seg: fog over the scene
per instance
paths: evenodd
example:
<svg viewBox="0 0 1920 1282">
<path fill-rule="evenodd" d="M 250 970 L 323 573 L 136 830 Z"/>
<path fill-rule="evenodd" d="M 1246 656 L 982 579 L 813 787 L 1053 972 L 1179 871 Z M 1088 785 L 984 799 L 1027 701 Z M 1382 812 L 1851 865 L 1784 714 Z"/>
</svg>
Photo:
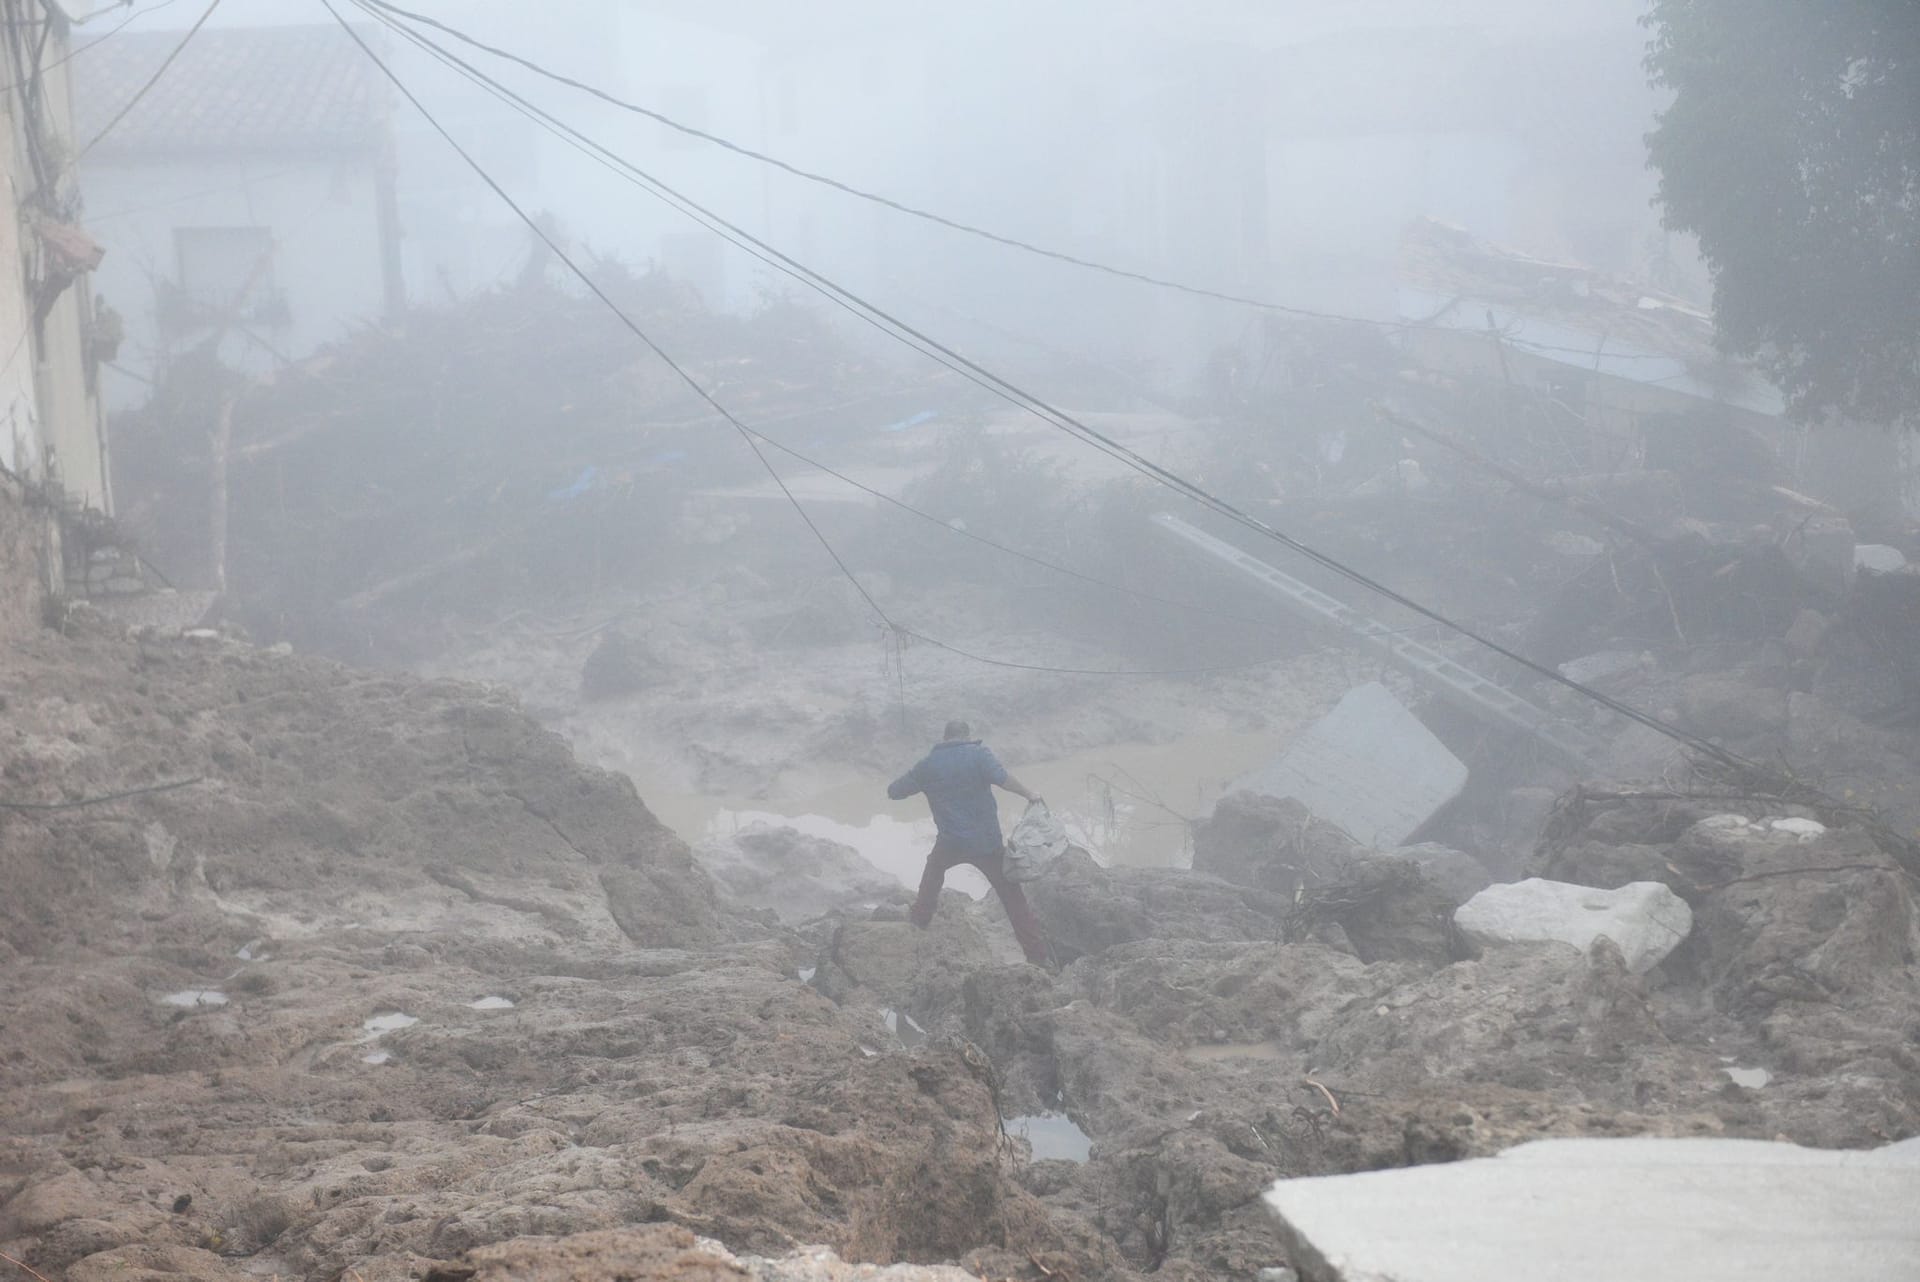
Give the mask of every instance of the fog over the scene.
<svg viewBox="0 0 1920 1282">
<path fill-rule="evenodd" d="M 0 1282 L 659 1282 L 1911 1282 L 1920 1276 L 1920 49 L 1920 5 L 1898 0 L 93 0 L 0 0 L 1 154 L 13 215 L 0 221 Z"/>
</svg>

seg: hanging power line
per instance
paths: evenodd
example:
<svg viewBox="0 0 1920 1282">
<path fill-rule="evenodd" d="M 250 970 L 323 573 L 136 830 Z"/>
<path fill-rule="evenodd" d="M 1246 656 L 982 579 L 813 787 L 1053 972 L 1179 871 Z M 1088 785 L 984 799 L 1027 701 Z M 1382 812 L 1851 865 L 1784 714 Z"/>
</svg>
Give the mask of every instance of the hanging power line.
<svg viewBox="0 0 1920 1282">
<path fill-rule="evenodd" d="M 998 232 L 869 190 L 685 123 L 649 107 L 628 101 L 586 82 L 555 71 L 523 55 L 486 42 L 441 20 L 380 0 L 354 0 L 363 7 L 436 29 L 482 52 L 517 65 L 549 81 L 580 91 L 619 109 L 650 119 L 668 128 L 800 178 L 917 219 L 996 244 L 1101 273 L 1194 296 L 1302 318 L 1386 328 L 1398 331 L 1423 330 L 1458 333 L 1457 328 L 1426 321 L 1388 320 L 1337 313 L 1209 288 L 1095 260 Z M 1594 350 L 1528 341 L 1519 344 L 1528 350 L 1595 357 Z M 1617 353 L 1613 359 L 1670 359 L 1653 353 Z"/>
<path fill-rule="evenodd" d="M 749 254 L 817 290 L 837 287 L 646 173 L 423 36 L 370 11 L 376 19 L 604 167 L 668 203 Z M 1224 610 L 1214 606 L 1166 597 L 1090 575 L 966 530 L 864 483 L 752 427 L 744 427 L 759 441 L 849 486 L 953 534 L 1046 569 L 1131 598 L 1264 627 L 1275 626 L 1275 620 Z M 1031 670 L 1104 675 L 1181 675 L 1240 670 L 1270 661 L 1215 667 L 1118 671 L 1003 662 L 921 636 L 924 642 L 980 662 Z M 842 290 L 845 298 L 828 296 L 863 321 L 898 341 L 910 341 L 861 308 L 871 306 Z M 1007 395 L 949 357 L 908 342 L 918 350 L 1000 396 Z M 1394 636 L 1440 624 L 1429 623 L 1393 630 Z M 1031 413 L 1029 405 L 1013 400 L 1015 406 Z"/>
<path fill-rule="evenodd" d="M 177 0 L 159 0 L 143 9 L 132 10 L 118 23 L 94 39 L 71 49 L 61 57 L 40 66 L 37 71 L 44 73 L 59 67 L 112 38 L 133 22 L 177 2 Z M 103 10 L 74 21 L 75 27 L 98 16 L 109 10 Z M 17 81 L 0 87 L 0 94 L 9 92 L 22 82 Z"/>
<path fill-rule="evenodd" d="M 1764 771 L 1763 767 L 1681 727 L 1644 712 L 1533 659 L 1289 535 L 1055 407 L 760 241 L 589 140 L 590 144 L 675 201 L 758 246 L 843 307 L 870 314 L 875 323 L 912 338 L 918 346 L 972 379 L 1120 462 L 1248 530 L 1289 548 L 1324 568 L 1470 640 L 1533 673 L 1726 766 L 1747 771 Z M 660 349 L 597 287 L 462 149 L 462 156 L 538 235 L 657 353 Z M 781 489 L 837 564 L 890 628 L 905 632 L 880 610 L 782 482 Z M 668 364 L 748 439 L 765 463 L 750 430 L 727 412 L 679 366 Z M 424 115 L 425 109 L 383 62 L 381 68 Z M 354 0 L 367 12 L 390 8 L 380 0 Z M 417 33 L 415 42 L 434 47 Z"/>
<path fill-rule="evenodd" d="M 211 0 L 210 4 L 162 61 L 149 78 L 100 130 L 76 153 L 73 163 L 77 164 L 116 127 L 155 86 L 219 6 L 221 0 Z"/>
<path fill-rule="evenodd" d="M 320 0 L 330 14 L 425 120 L 561 263 L 682 381 L 739 433 L 809 531 L 887 631 L 897 637 L 906 637 L 991 666 L 1115 677 L 1189 675 L 1243 670 L 1279 661 L 1278 657 L 1244 664 L 1175 669 L 1080 669 L 1029 664 L 977 655 L 898 623 L 888 614 L 828 540 L 760 447 L 759 435 L 739 419 L 661 347 L 453 137 L 421 101 L 333 7 L 332 0 Z"/>
<path fill-rule="evenodd" d="M 1225 500 L 1065 414 L 780 254 L 842 307 L 859 304 L 907 334 L 970 371 L 969 375 L 1081 440 L 1241 526 L 1292 549 L 1356 584 L 1366 587 L 1534 672 L 1674 741 L 1728 769 L 1810 805 L 1851 812 L 1857 811 L 1784 771 L 1768 768 L 1659 718 L 1651 716 L 1518 653 L 1247 514 Z M 913 637 L 964 656 L 968 653 L 894 624 L 861 585 L 757 446 L 752 433 L 659 348 L 452 137 L 326 0 L 321 1 L 332 17 L 475 172 L 558 258 L 697 394 L 738 429 L 816 539 L 896 638 Z M 1920 878 L 1920 845 L 1869 817 L 1867 829 L 1894 853 L 1910 875 Z M 1104 676 L 1164 675 L 1148 671 L 1082 670 Z M 1001 667 L 1040 667 L 968 655 Z M 355 0 L 366 10 L 369 0 Z"/>
<path fill-rule="evenodd" d="M 1227 611 L 1206 604 L 1167 597 L 1107 580 L 1013 547 L 954 524 L 867 484 L 754 428 L 745 427 L 757 440 L 851 487 L 948 532 L 1048 570 L 1135 599 L 1261 626 L 1274 626 L 1275 619 Z M 612 153 L 597 154 L 598 145 L 503 87 L 491 82 L 470 65 L 415 34 L 396 28 L 401 34 L 513 106 L 524 115 L 612 171 L 669 203 L 683 199 L 678 192 L 657 184 L 641 171 L 629 172 Z M 804 276 L 770 256 L 764 247 L 738 239 L 731 224 L 716 225 L 701 216 L 709 212 L 689 204 L 675 206 L 760 260 L 808 284 Z M 867 323 L 876 324 L 873 318 L 856 312 Z M 881 326 L 889 338 L 900 336 Z M 966 369 L 948 364 L 966 376 Z"/>
</svg>

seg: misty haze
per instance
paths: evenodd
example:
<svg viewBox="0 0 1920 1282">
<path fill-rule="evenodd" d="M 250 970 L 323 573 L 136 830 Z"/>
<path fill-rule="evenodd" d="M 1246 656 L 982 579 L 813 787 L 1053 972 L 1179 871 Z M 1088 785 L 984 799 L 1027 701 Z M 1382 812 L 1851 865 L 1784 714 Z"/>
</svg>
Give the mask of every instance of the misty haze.
<svg viewBox="0 0 1920 1282">
<path fill-rule="evenodd" d="M 6 174 L 14 212 L 0 229 L 0 1282 L 1146 1282 L 1914 1282 L 1920 1272 L 1920 7 L 1907 0 L 813 0 L 0 0 Z"/>
</svg>

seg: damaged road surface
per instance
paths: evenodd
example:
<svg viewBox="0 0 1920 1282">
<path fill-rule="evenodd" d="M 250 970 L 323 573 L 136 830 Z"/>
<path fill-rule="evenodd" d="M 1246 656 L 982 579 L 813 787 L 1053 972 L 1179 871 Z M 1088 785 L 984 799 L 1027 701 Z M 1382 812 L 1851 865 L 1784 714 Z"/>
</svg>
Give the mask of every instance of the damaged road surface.
<svg viewBox="0 0 1920 1282">
<path fill-rule="evenodd" d="M 1275 1181 L 1479 1158 L 1539 1137 L 1732 1137 L 1864 1150 L 1920 1130 L 1918 916 L 1910 883 L 1865 836 L 1765 803 L 1612 800 L 1561 812 L 1531 871 L 1543 881 L 1606 890 L 1649 883 L 1688 909 L 1686 938 L 1642 968 L 1604 935 L 1581 948 L 1518 926 L 1484 946 L 1464 941 L 1451 915 L 1485 880 L 1442 875 L 1430 849 L 1374 852 L 1288 802 L 1234 795 L 1195 836 L 1202 870 L 1104 867 L 1079 850 L 1059 857 L 1029 889 L 1064 969 L 1027 967 L 996 908 L 952 893 L 929 932 L 912 929 L 851 853 L 773 833 L 728 848 L 724 891 L 620 776 L 585 766 L 504 697 L 454 682 L 369 674 L 207 637 L 130 638 L 83 613 L 13 649 L 1 673 L 8 800 L 52 807 L 0 813 L 0 928 L 9 979 L 0 1000 L 0 1249 L 51 1279 L 837 1277 L 846 1260 L 898 1266 L 882 1278 L 1254 1279 L 1289 1262 L 1289 1240 L 1261 1196 Z"/>
</svg>

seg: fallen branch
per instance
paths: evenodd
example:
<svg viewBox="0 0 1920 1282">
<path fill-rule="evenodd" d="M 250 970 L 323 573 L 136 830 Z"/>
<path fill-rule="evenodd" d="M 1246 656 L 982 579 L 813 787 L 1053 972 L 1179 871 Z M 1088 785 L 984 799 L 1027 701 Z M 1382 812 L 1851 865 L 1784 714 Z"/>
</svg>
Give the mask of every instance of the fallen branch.
<svg viewBox="0 0 1920 1282">
<path fill-rule="evenodd" d="M 133 797 L 155 794 L 185 788 L 205 781 L 205 776 L 187 779 L 91 797 L 59 802 L 25 802 L 0 800 L 0 809 L 36 812 L 61 811 L 108 803 Z"/>
<path fill-rule="evenodd" d="M 39 1282 L 50 1282 L 45 1276 L 23 1262 L 0 1251 L 0 1260 L 14 1265 Z"/>
<path fill-rule="evenodd" d="M 1316 1080 L 1309 1077 L 1301 1079 L 1305 1084 L 1318 1090 L 1325 1098 L 1329 1104 L 1333 1115 L 1337 1117 L 1341 1115 L 1341 1108 L 1334 1094 L 1325 1086 Z"/>
<path fill-rule="evenodd" d="M 1775 870 L 1745 875 L 1709 885 L 1696 885 L 1695 890 L 1704 893 L 1718 891 L 1737 884 L 1771 878 L 1805 874 L 1856 871 L 1874 871 L 1901 874 L 1904 870 L 1896 865 L 1868 863 L 1851 863 L 1835 865 L 1812 866 Z"/>
</svg>

